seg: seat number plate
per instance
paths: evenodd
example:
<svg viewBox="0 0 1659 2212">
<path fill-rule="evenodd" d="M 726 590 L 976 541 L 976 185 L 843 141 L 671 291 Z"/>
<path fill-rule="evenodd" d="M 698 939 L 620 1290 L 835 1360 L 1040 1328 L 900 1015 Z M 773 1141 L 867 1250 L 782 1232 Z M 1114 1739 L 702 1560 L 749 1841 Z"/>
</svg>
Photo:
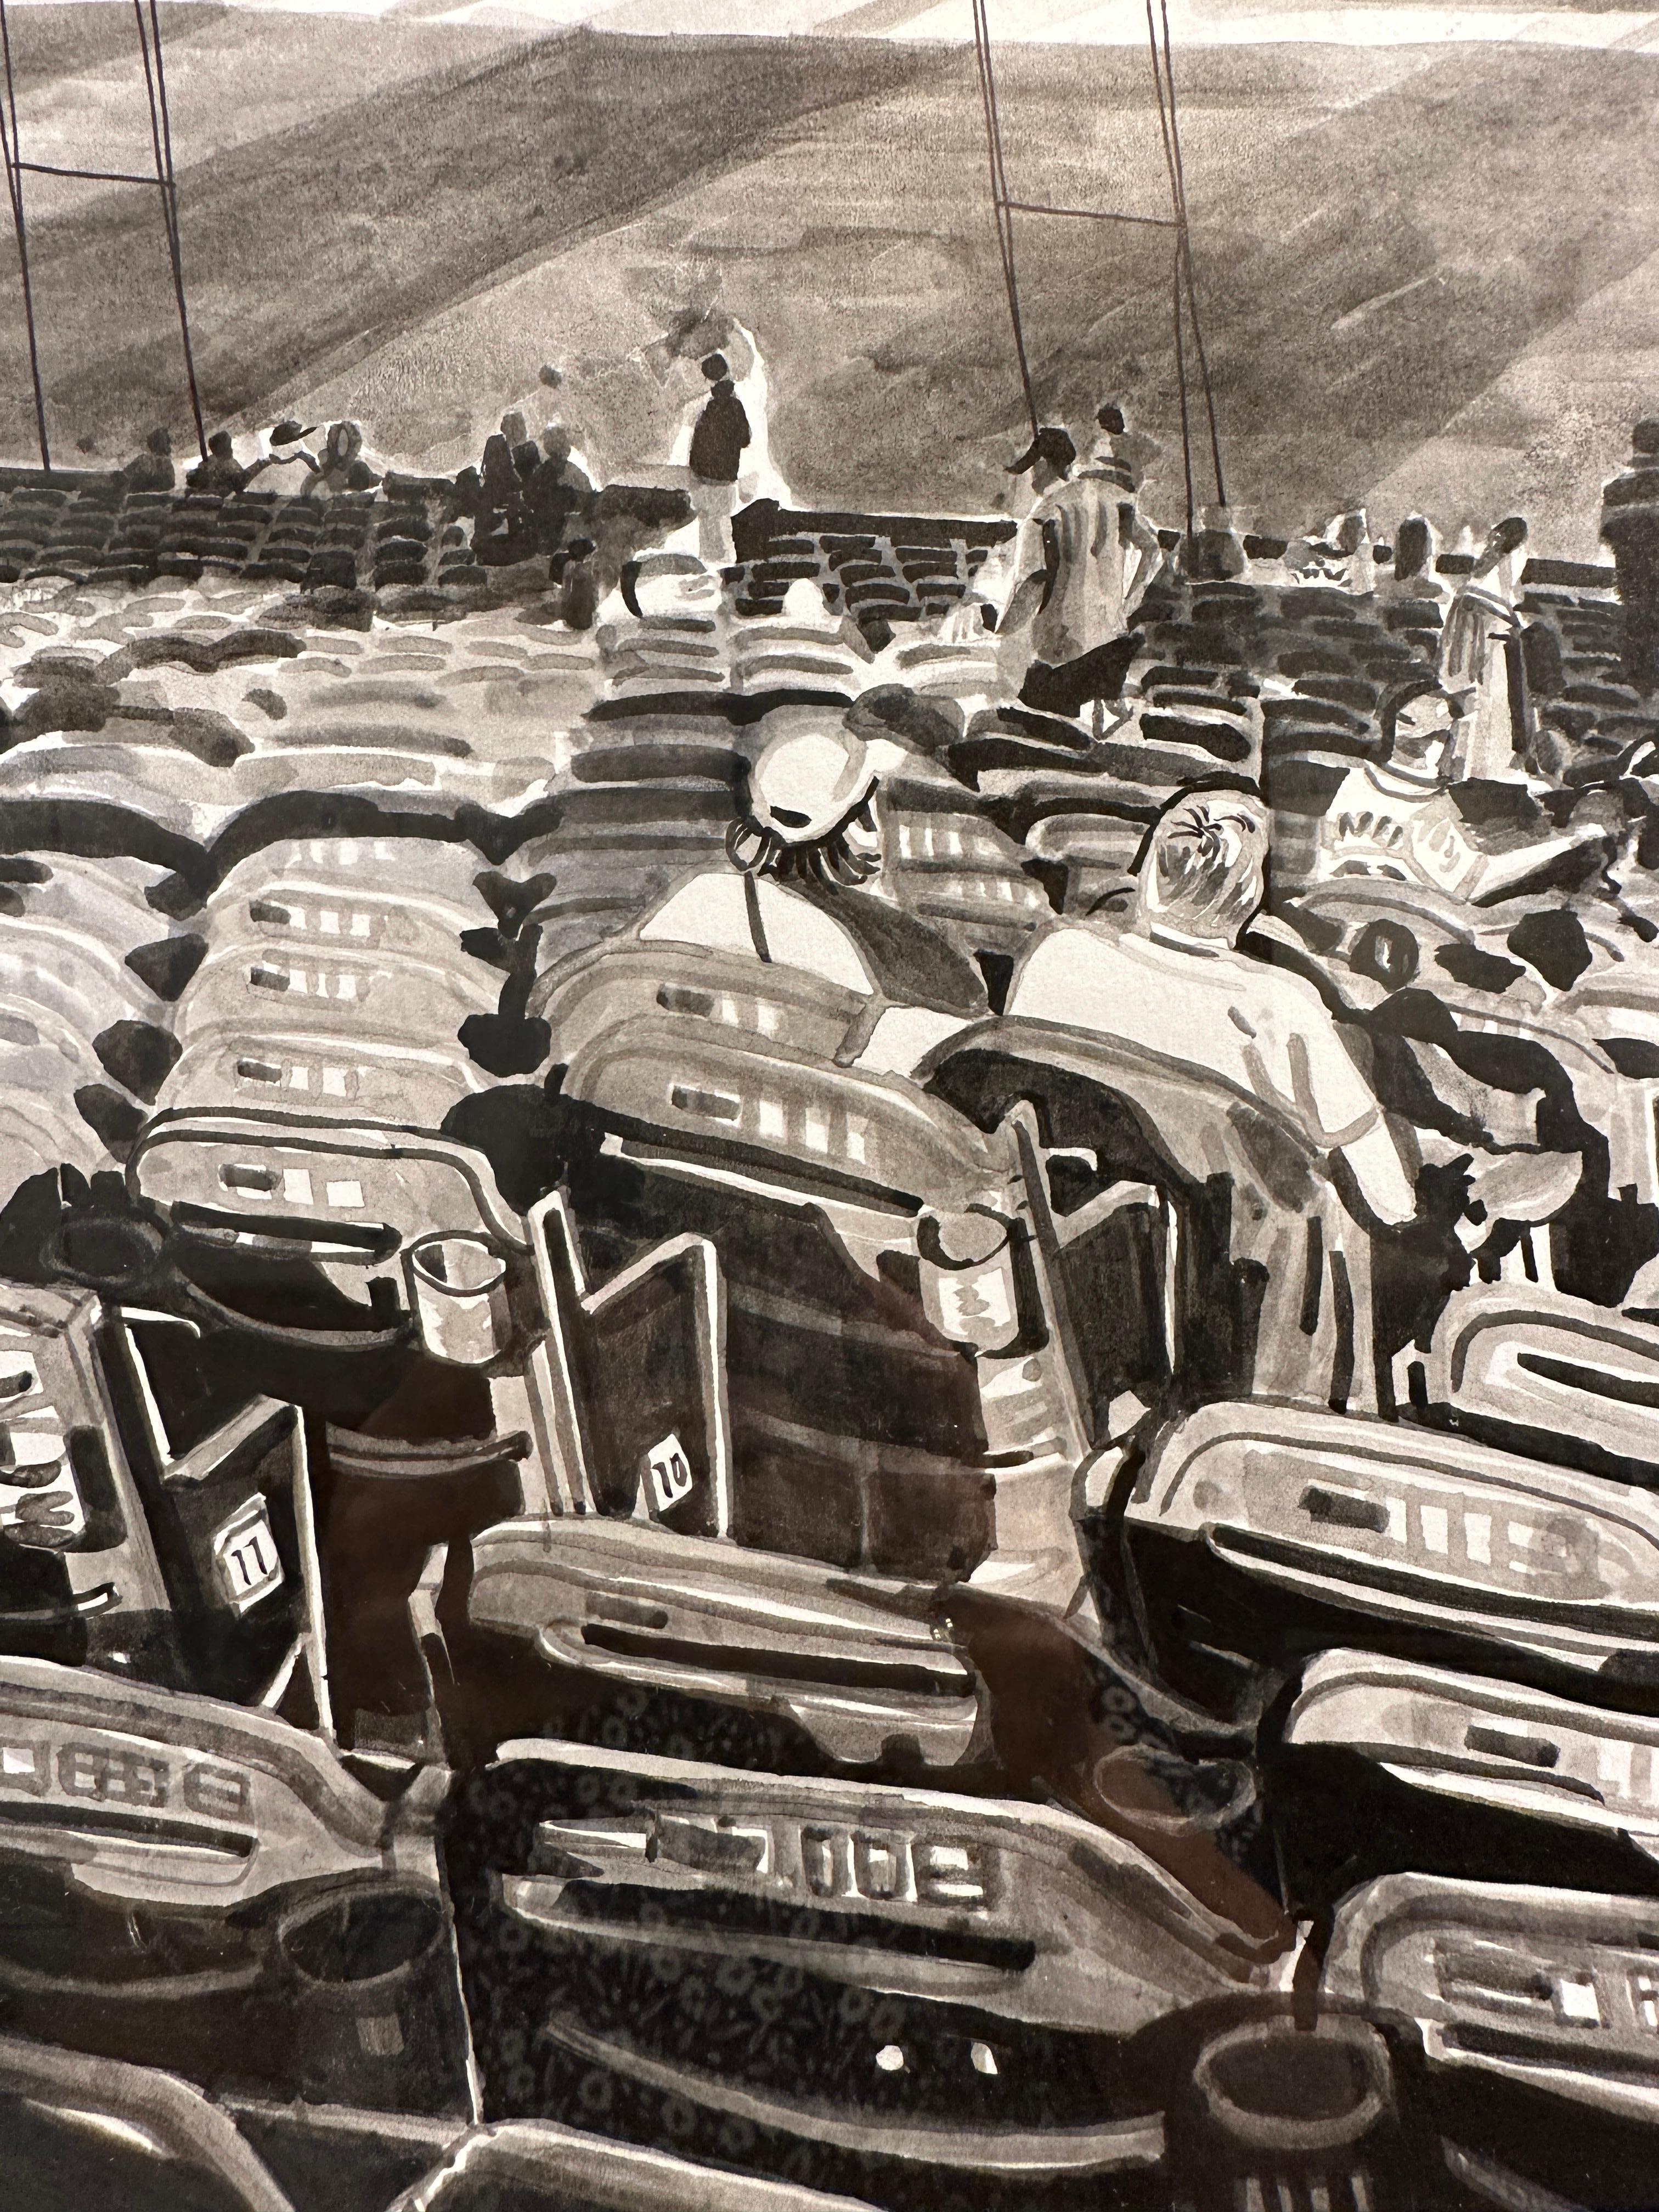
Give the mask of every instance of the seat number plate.
<svg viewBox="0 0 1659 2212">
<path fill-rule="evenodd" d="M 690 1495 L 696 1480 L 684 1449 L 677 1435 L 672 1433 L 652 1448 L 648 1455 L 648 1467 L 654 1504 L 658 1512 L 666 1511 Z"/>
<path fill-rule="evenodd" d="M 240 1507 L 216 1533 L 212 1547 L 214 1563 L 224 1598 L 239 1613 L 246 1611 L 283 1583 L 284 1571 L 274 1539 L 264 1499 L 257 1496 Z"/>
</svg>

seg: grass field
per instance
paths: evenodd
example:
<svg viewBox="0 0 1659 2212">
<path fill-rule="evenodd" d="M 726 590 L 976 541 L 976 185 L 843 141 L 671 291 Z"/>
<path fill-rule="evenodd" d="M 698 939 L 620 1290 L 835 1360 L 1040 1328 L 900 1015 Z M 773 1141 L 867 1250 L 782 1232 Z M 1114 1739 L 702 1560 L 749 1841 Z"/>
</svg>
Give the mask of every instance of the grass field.
<svg viewBox="0 0 1659 2212">
<path fill-rule="evenodd" d="M 774 452 L 801 497 L 985 507 L 1001 497 L 1021 412 L 989 216 L 971 55 L 962 49 L 842 39 L 654 39 L 236 12 L 196 4 L 166 10 L 184 239 L 203 380 L 214 419 L 256 422 L 281 410 L 361 415 L 380 447 L 410 461 L 453 466 L 550 356 L 568 371 L 560 401 L 589 452 L 611 469 L 659 456 L 679 407 L 634 358 L 678 301 L 715 292 L 757 331 L 772 373 Z M 1492 44 L 1445 47 L 1208 46 L 1180 52 L 1188 191 L 1230 491 L 1265 526 L 1293 527 L 1376 492 L 1381 523 L 1420 502 L 1449 525 L 1519 506 L 1553 550 L 1588 550 L 1599 483 L 1619 462 L 1631 413 L 1659 400 L 1654 239 L 1659 57 Z M 173 309 L 152 199 L 138 191 L 43 184 L 33 241 L 54 422 L 61 447 L 121 453 L 158 416 L 185 428 Z M 1032 358 L 1042 411 L 1073 421 L 1110 390 L 1166 445 L 1151 489 L 1164 515 L 1181 507 L 1166 237 L 1155 230 L 1024 221 L 1018 249 Z M 1165 192 L 1149 71 L 1131 49 L 1009 45 L 999 57 L 1012 180 L 1022 197 L 1161 213 Z M 144 152 L 122 9 L 85 5 L 19 12 L 21 125 L 33 159 L 128 159 Z M 20 318 L 0 320 L 0 444 L 21 454 L 31 442 Z"/>
</svg>

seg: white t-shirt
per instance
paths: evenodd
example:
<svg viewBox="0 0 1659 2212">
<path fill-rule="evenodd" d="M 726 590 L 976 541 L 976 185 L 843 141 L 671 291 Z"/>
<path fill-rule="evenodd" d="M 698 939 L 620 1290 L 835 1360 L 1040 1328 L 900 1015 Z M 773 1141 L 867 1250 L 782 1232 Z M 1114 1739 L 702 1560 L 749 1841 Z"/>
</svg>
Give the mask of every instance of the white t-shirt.
<svg viewBox="0 0 1659 2212">
<path fill-rule="evenodd" d="M 1413 1189 L 1373 1093 L 1346 1051 L 1332 1017 L 1314 987 L 1301 977 L 1258 963 L 1229 946 L 1202 947 L 1071 924 L 1055 929 L 1032 950 L 1016 978 L 1006 1006 L 1010 1016 L 1044 1020 L 1119 1038 L 1221 1075 L 1255 1097 L 1291 1115 L 1321 1151 L 1342 1152 L 1371 1212 L 1386 1223 L 1412 1220 L 1416 1210 Z"/>
<path fill-rule="evenodd" d="M 1454 801 L 1437 782 L 1404 776 L 1384 767 L 1360 764 L 1348 771 L 1322 824 L 1315 875 L 1319 881 L 1351 874 L 1382 875 L 1424 884 L 1454 896 L 1471 895 L 1481 878 L 1485 858 L 1468 841 Z"/>
<path fill-rule="evenodd" d="M 763 877 L 756 880 L 761 922 L 772 964 L 804 970 L 867 997 L 877 988 L 854 938 L 817 904 Z M 693 944 L 757 957 L 741 874 L 728 871 L 710 871 L 677 888 L 638 930 L 639 938 Z M 969 1024 L 963 1015 L 940 1013 L 924 1006 L 889 1006 L 882 1012 L 855 1066 L 870 1073 L 908 1074 L 930 1049 Z"/>
<path fill-rule="evenodd" d="M 762 927 L 772 962 L 817 975 L 830 982 L 867 996 L 875 988 L 853 935 L 817 905 L 763 877 L 756 882 Z M 751 933 L 742 874 L 732 868 L 702 872 L 676 889 L 639 927 L 641 939 L 664 939 L 758 956 Z"/>
</svg>

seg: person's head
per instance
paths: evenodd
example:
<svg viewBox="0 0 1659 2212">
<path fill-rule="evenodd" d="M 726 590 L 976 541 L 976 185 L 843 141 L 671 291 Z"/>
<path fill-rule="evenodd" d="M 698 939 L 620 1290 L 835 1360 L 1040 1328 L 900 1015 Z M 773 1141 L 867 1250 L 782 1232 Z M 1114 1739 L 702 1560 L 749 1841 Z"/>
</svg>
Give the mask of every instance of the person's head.
<svg viewBox="0 0 1659 2212">
<path fill-rule="evenodd" d="M 546 459 L 556 465 L 562 465 L 571 456 L 572 441 L 567 429 L 561 424 L 550 423 L 544 427 L 541 441 L 542 450 Z"/>
<path fill-rule="evenodd" d="M 1075 444 L 1067 432 L 1060 426 L 1048 426 L 1039 428 L 1025 452 L 1008 467 L 1008 473 L 1015 475 L 1030 473 L 1035 489 L 1042 490 L 1053 483 L 1067 478 L 1077 458 Z"/>
<path fill-rule="evenodd" d="M 509 410 L 501 417 L 500 430 L 511 447 L 517 447 L 526 441 L 528 434 L 526 419 L 521 410 Z"/>
<path fill-rule="evenodd" d="M 1251 793 L 1231 790 L 1191 793 L 1171 803 L 1156 825 L 1139 870 L 1136 916 L 1140 927 L 1160 935 L 1209 944 L 1231 945 L 1265 899 L 1269 817 L 1263 803 Z"/>
<path fill-rule="evenodd" d="M 172 443 L 170 433 L 166 428 L 158 426 L 149 433 L 145 441 L 146 448 L 149 453 L 160 456 L 170 455 L 172 452 Z"/>
<path fill-rule="evenodd" d="M 1659 417 L 1648 417 L 1637 422 L 1632 434 L 1632 451 L 1638 454 L 1647 456 L 1659 456 Z"/>
<path fill-rule="evenodd" d="M 700 363 L 702 374 L 711 385 L 717 385 L 728 379 L 730 374 L 729 365 L 724 355 L 717 351 L 708 354 Z"/>
<path fill-rule="evenodd" d="M 846 729 L 818 727 L 783 732 L 768 743 L 750 771 L 744 810 L 727 842 L 732 857 L 747 872 L 834 888 L 867 883 L 878 873 L 882 864 L 881 831 L 876 805 L 878 774 L 867 743 Z"/>
<path fill-rule="evenodd" d="M 1394 550 L 1394 574 L 1396 580 L 1403 581 L 1423 574 L 1431 566 L 1433 552 L 1432 530 L 1427 520 L 1420 515 L 1410 515 L 1402 520 L 1396 532 Z"/>
<path fill-rule="evenodd" d="M 1109 401 L 1101 404 L 1097 412 L 1097 422 L 1101 431 L 1112 434 L 1123 434 L 1127 427 L 1122 410 L 1117 403 Z"/>
<path fill-rule="evenodd" d="M 1527 541 L 1528 530 L 1526 520 L 1519 516 L 1510 516 L 1493 525 L 1474 568 L 1475 575 L 1486 573 L 1504 559 L 1518 552 Z"/>
<path fill-rule="evenodd" d="M 207 442 L 208 451 L 210 456 L 223 459 L 229 459 L 233 454 L 233 441 L 231 434 L 228 430 L 219 429 L 210 434 Z"/>
<path fill-rule="evenodd" d="M 1384 695 L 1378 713 L 1385 763 L 1409 775 L 1427 778 L 1437 777 L 1442 770 L 1461 710 L 1460 701 L 1431 678 L 1420 677 L 1407 680 Z"/>
</svg>

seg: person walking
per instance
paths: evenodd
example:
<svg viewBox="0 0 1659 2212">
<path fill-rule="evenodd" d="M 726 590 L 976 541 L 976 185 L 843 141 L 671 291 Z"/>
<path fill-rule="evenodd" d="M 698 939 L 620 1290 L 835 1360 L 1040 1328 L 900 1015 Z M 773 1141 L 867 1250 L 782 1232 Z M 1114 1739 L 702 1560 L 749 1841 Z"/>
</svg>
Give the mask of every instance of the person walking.
<svg viewBox="0 0 1659 2212">
<path fill-rule="evenodd" d="M 1127 471 L 1109 443 L 1075 476 L 1076 448 L 1064 428 L 1042 428 L 1010 472 L 1030 475 L 1038 498 L 1024 526 L 1022 562 L 1026 569 L 1000 629 L 1007 635 L 1028 627 L 1032 660 L 1021 693 L 1028 704 L 1044 711 L 1074 714 L 1091 697 L 1116 695 L 1128 656 L 1103 651 L 1125 637 L 1132 614 L 1163 562 L 1162 544 L 1138 510 Z"/>
</svg>

